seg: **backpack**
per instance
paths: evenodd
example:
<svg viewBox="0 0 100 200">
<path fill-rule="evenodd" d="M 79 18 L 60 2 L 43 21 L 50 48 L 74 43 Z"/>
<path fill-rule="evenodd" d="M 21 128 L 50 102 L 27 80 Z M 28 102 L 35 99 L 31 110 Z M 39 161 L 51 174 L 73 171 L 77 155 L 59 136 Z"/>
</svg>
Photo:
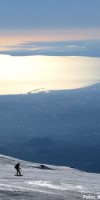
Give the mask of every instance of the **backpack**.
<svg viewBox="0 0 100 200">
<path fill-rule="evenodd" d="M 17 164 L 13 167 L 16 169 L 18 169 L 19 168 L 19 164 Z"/>
</svg>

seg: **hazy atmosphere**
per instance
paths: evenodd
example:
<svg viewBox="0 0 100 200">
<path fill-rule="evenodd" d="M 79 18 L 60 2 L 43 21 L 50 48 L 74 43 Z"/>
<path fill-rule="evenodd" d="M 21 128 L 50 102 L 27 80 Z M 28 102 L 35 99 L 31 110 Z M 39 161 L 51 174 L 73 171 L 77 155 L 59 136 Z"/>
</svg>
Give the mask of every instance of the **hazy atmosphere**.
<svg viewBox="0 0 100 200">
<path fill-rule="evenodd" d="M 99 73 L 100 75 L 100 22 L 99 24 L 100 14 L 99 10 L 100 4 L 100 0 L 75 0 L 54 0 L 36 0 L 19 0 L 15 1 L 11 0 L 1 0 L 0 3 L 0 69 L 0 94 L 11 94 L 26 93 L 30 91 L 39 89 L 48 90 L 71 89 L 83 87 L 100 81 Z"/>
<path fill-rule="evenodd" d="M 100 0 L 0 0 L 0 200 L 65 200 L 100 199 Z"/>
</svg>

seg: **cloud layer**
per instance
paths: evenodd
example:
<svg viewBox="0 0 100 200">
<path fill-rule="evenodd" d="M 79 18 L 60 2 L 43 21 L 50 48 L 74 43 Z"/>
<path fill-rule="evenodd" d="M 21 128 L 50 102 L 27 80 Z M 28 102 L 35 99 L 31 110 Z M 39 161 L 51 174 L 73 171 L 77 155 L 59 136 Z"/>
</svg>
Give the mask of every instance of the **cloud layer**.
<svg viewBox="0 0 100 200">
<path fill-rule="evenodd" d="M 100 57 L 100 41 L 64 41 L 62 42 L 29 42 L 20 44 L 6 45 L 0 45 L 0 54 L 4 54 L 14 56 L 21 56 L 38 55 L 56 56 L 85 56 L 96 57 Z"/>
</svg>

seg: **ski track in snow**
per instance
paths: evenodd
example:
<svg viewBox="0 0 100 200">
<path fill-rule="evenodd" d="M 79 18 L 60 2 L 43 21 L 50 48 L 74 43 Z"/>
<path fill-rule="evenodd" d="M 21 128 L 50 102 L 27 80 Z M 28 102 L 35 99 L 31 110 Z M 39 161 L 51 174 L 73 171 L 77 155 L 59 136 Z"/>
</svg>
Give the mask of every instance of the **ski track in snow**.
<svg viewBox="0 0 100 200">
<path fill-rule="evenodd" d="M 16 199 L 23 200 L 74 200 L 78 200 L 83 199 L 83 195 L 89 195 L 94 196 L 96 200 L 99 194 L 100 196 L 100 174 L 96 174 L 83 172 L 73 169 L 66 167 L 51 166 L 47 166 L 51 168 L 54 170 L 49 170 L 39 169 L 40 164 L 36 164 L 23 161 L 20 161 L 22 169 L 22 174 L 25 176 L 18 177 L 14 176 L 16 172 L 15 173 L 14 165 L 20 160 L 0 155 L 0 200 L 18 200 Z"/>
</svg>

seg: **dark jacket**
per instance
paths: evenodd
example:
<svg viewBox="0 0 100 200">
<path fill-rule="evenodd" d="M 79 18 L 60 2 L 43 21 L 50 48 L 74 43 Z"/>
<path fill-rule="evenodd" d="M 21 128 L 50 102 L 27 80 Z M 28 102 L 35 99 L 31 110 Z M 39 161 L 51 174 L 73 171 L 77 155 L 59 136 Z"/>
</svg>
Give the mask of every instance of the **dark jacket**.
<svg viewBox="0 0 100 200">
<path fill-rule="evenodd" d="M 20 163 L 18 163 L 15 165 L 15 169 L 18 170 L 20 169 Z"/>
</svg>

